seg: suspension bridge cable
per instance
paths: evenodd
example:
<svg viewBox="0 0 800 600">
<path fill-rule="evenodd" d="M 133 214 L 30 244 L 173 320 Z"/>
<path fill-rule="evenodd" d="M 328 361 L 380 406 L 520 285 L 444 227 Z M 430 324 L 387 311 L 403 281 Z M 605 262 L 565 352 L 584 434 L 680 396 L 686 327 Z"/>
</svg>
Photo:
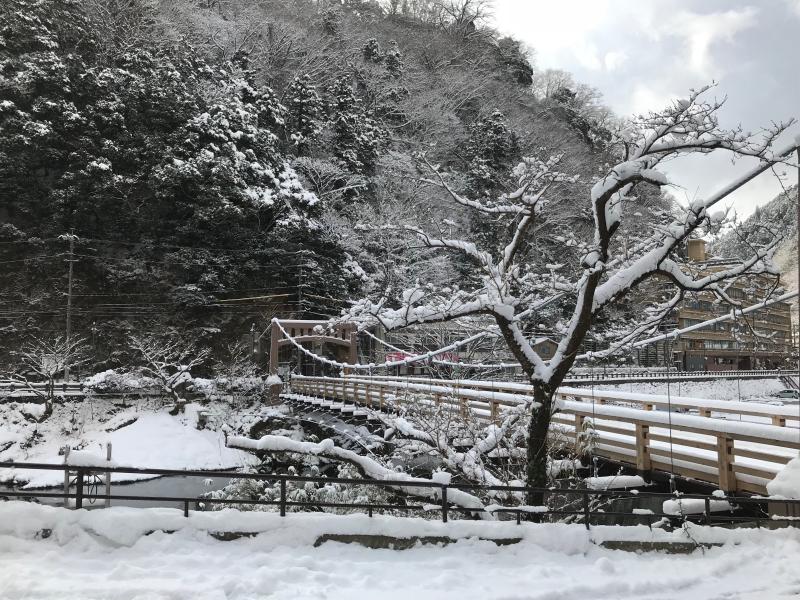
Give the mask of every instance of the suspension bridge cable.
<svg viewBox="0 0 800 600">
<path fill-rule="evenodd" d="M 447 366 L 457 366 L 469 368 L 500 369 L 498 368 L 515 368 L 521 365 L 518 363 L 499 363 L 493 364 L 457 362 L 438 359 L 432 359 L 434 363 Z M 406 353 L 406 351 L 379 338 L 368 331 L 364 330 L 363 333 L 385 346 L 397 352 Z"/>
<path fill-rule="evenodd" d="M 345 363 L 325 358 L 316 354 L 302 346 L 294 337 L 290 335 L 282 325 L 279 319 L 273 317 L 272 322 L 276 324 L 285 338 L 299 350 L 315 360 L 333 366 L 341 368 L 369 370 L 373 368 L 385 368 L 406 365 L 427 360 L 439 354 L 451 351 L 485 336 L 486 332 L 479 333 L 439 349 L 398 361 L 388 361 L 379 364 L 371 363 L 367 364 L 355 363 Z"/>
</svg>

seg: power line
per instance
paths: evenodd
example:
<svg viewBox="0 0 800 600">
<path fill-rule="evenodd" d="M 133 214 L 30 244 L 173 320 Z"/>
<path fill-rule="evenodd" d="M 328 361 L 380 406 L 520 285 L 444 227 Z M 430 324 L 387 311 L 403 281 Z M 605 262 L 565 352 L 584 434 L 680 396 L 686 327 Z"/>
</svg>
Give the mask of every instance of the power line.
<svg viewBox="0 0 800 600">
<path fill-rule="evenodd" d="M 40 255 L 32 257 L 21 259 L 17 259 L 4 261 L 0 261 L 0 264 L 8 264 L 26 262 L 45 259 L 49 259 L 58 258 L 65 255 L 63 253 L 62 254 L 50 255 Z"/>
<path fill-rule="evenodd" d="M 236 253 L 260 253 L 273 251 L 273 248 L 257 248 L 253 249 L 235 248 L 227 248 L 211 246 L 195 246 L 175 244 L 171 244 L 146 240 L 135 242 L 130 242 L 122 240 L 112 240 L 100 238 L 88 237 L 80 237 L 79 235 L 77 242 L 88 242 L 150 248 L 167 248 L 197 250 L 205 250 Z M 42 242 L 48 242 L 59 241 L 58 238 L 45 238 L 43 239 L 7 241 L 0 241 L 0 244 L 38 244 Z M 286 251 L 282 252 L 283 256 L 310 254 L 313 251 L 307 250 L 297 250 L 295 251 Z"/>
</svg>

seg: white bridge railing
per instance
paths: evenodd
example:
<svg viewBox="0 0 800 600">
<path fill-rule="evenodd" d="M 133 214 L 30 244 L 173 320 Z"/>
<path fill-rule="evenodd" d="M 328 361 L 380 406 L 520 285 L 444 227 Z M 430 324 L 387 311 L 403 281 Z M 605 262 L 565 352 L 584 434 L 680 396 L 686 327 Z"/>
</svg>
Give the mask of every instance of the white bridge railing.
<svg viewBox="0 0 800 600">
<path fill-rule="evenodd" d="M 593 397 L 583 388 L 561 388 L 558 393 L 550 433 L 572 441 L 577 448 L 584 443 L 582 433 L 591 430 L 595 437 L 592 454 L 634 467 L 643 472 L 659 470 L 717 485 L 724 491 L 766 494 L 766 484 L 800 449 L 799 414 L 788 407 L 676 397 L 649 396 L 616 392 L 599 392 Z M 510 383 L 352 376 L 342 378 L 294 376 L 290 383 L 291 392 L 338 402 L 350 402 L 378 410 L 394 410 L 404 403 L 423 402 L 436 404 L 457 412 L 463 416 L 489 422 L 501 418 L 504 410 L 531 401 L 530 386 Z M 657 409 L 668 407 L 674 409 L 695 410 L 699 414 L 685 414 Z M 752 421 L 741 421 L 713 416 L 747 415 Z"/>
</svg>

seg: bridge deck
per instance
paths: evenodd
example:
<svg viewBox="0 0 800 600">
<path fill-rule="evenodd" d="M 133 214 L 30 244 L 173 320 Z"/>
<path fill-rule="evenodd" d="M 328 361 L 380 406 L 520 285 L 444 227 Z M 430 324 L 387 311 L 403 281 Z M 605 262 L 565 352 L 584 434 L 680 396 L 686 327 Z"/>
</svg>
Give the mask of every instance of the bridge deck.
<svg viewBox="0 0 800 600">
<path fill-rule="evenodd" d="M 558 395 L 550 433 L 577 447 L 583 440 L 582 432 L 592 431 L 594 439 L 592 454 L 632 466 L 642 472 L 661 471 L 719 486 L 723 491 L 767 494 L 766 485 L 787 462 L 797 455 L 800 448 L 800 415 L 789 407 L 677 397 L 670 398 L 615 392 L 597 392 L 591 399 L 584 388 L 562 388 Z M 464 416 L 489 422 L 500 418 L 503 411 L 529 401 L 529 387 L 523 384 L 399 378 L 378 378 L 354 376 L 339 378 L 298 376 L 291 380 L 291 392 L 389 410 L 396 404 L 415 402 L 448 407 Z M 697 415 L 657 410 L 665 407 L 694 410 Z M 719 416 L 747 415 L 748 421 L 733 421 Z"/>
</svg>

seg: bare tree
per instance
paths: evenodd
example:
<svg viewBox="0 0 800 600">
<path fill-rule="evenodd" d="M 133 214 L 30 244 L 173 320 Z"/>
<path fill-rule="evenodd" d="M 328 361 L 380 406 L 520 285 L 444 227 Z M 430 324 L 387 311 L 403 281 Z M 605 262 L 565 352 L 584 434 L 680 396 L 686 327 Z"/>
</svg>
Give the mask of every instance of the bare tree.
<svg viewBox="0 0 800 600">
<path fill-rule="evenodd" d="M 477 242 L 447 237 L 440 223 L 422 225 L 413 221 L 386 225 L 409 233 L 424 246 L 461 255 L 471 262 L 477 283 L 447 292 L 422 283 L 402 292 L 358 302 L 343 319 L 359 321 L 364 327 L 379 323 L 389 331 L 418 323 L 445 322 L 478 315 L 492 317 L 498 331 L 534 387 L 527 438 L 527 485 L 543 488 L 547 480 L 548 428 L 556 407 L 553 395 L 580 354 L 582 344 L 600 317 L 621 303 L 630 292 L 655 279 L 671 288 L 671 296 L 663 302 L 653 302 L 640 317 L 618 328 L 611 348 L 594 356 L 611 354 L 655 327 L 678 306 L 686 293 L 705 291 L 733 307 L 739 304 L 725 292 L 728 281 L 755 274 L 778 275 L 770 259 L 780 239 L 778 232 L 739 264 L 722 267 L 711 274 L 701 272 L 680 256 L 682 248 L 690 237 L 718 229 L 726 220 L 726 212 L 711 209 L 740 184 L 778 162 L 798 144 L 774 153 L 773 142 L 791 123 L 776 124 L 756 135 L 738 129 L 727 130 L 720 127 L 717 114 L 725 101 L 706 100 L 707 86 L 663 109 L 635 119 L 614 138 L 620 161 L 595 182 L 584 204 L 591 225 L 586 231 L 571 229 L 557 214 L 568 203 L 580 203 L 573 195 L 575 176 L 561 170 L 565 156 L 525 159 L 514 172 L 518 187 L 496 199 L 462 197 L 435 165 L 426 165 L 432 175 L 423 181 L 443 191 L 454 205 L 471 210 L 486 220 L 502 240 L 497 249 L 480 247 Z M 633 193 L 638 185 L 666 186 L 670 183 L 659 167 L 666 161 L 682 156 L 703 156 L 717 149 L 760 159 L 760 165 L 734 185 L 706 199 L 693 201 L 676 217 L 641 205 Z M 553 335 L 558 347 L 547 361 L 535 349 L 528 331 L 539 313 L 555 305 L 562 317 L 553 317 Z M 536 244 L 548 235 L 555 244 L 578 250 L 579 263 L 573 265 L 542 263 Z M 618 234 L 624 221 L 638 212 L 647 215 L 647 226 L 622 242 Z"/>
<path fill-rule="evenodd" d="M 172 336 L 161 338 L 131 335 L 129 339 L 132 348 L 139 353 L 144 362 L 142 371 L 148 374 L 158 381 L 163 391 L 175 400 L 175 411 L 183 411 L 187 402 L 184 396 L 187 384 L 191 382 L 191 370 L 205 362 L 210 354 L 208 349 L 199 350 L 191 343 L 185 341 L 177 336 Z"/>
<path fill-rule="evenodd" d="M 45 412 L 38 420 L 43 422 L 52 412 L 54 399 L 56 395 L 56 378 L 65 371 L 65 366 L 76 367 L 88 362 L 86 341 L 82 338 L 60 335 L 52 338 L 38 337 L 32 337 L 23 345 L 18 354 L 25 369 L 28 373 L 33 372 L 40 381 L 45 384 L 44 388 L 35 385 L 30 381 L 25 373 L 19 373 L 14 376 L 14 380 L 21 380 L 27 388 L 31 392 L 45 404 Z"/>
<path fill-rule="evenodd" d="M 214 363 L 215 385 L 218 391 L 222 391 L 236 401 L 241 401 L 259 394 L 265 389 L 265 384 L 253 359 L 249 346 L 240 342 L 231 342 L 225 347 L 223 356 Z"/>
</svg>

